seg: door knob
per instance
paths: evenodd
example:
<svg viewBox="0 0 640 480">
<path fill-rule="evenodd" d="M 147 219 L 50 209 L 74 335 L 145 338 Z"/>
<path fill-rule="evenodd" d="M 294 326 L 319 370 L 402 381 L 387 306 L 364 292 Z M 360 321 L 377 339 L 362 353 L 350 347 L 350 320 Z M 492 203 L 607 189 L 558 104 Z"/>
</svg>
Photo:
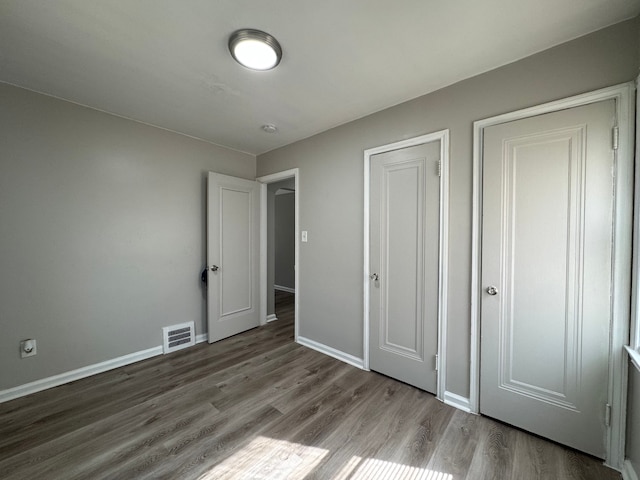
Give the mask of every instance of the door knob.
<svg viewBox="0 0 640 480">
<path fill-rule="evenodd" d="M 216 265 L 214 265 L 210 267 L 210 270 L 214 272 L 218 271 L 219 267 Z"/>
<path fill-rule="evenodd" d="M 370 278 L 375 281 L 378 281 L 379 279 L 379 275 L 376 273 L 374 273 L 370 275 Z"/>
<path fill-rule="evenodd" d="M 498 291 L 496 287 L 494 286 L 490 286 L 488 287 L 487 287 L 486 291 L 489 295 L 493 295 L 491 296 L 497 295 Z"/>
</svg>

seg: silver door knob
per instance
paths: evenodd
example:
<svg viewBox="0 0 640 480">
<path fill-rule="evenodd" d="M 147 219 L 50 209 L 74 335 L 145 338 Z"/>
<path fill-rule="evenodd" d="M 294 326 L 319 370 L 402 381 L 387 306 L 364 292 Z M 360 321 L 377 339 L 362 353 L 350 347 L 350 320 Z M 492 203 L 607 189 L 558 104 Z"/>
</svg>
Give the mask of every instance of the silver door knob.
<svg viewBox="0 0 640 480">
<path fill-rule="evenodd" d="M 487 287 L 486 291 L 489 295 L 493 295 L 491 296 L 497 295 L 498 291 L 496 287 L 494 286 L 490 286 L 488 287 Z"/>
<path fill-rule="evenodd" d="M 219 267 L 216 265 L 214 265 L 210 267 L 210 270 L 214 272 L 218 271 Z"/>
<path fill-rule="evenodd" d="M 370 278 L 375 281 L 378 281 L 379 279 L 379 275 L 376 273 L 374 273 L 370 275 Z"/>
</svg>

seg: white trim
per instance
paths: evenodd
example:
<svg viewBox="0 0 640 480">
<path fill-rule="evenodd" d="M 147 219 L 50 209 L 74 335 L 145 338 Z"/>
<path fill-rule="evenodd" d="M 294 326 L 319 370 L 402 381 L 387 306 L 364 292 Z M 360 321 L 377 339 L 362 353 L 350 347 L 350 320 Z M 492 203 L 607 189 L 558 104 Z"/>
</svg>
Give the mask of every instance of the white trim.
<svg viewBox="0 0 640 480">
<path fill-rule="evenodd" d="M 266 318 L 266 323 L 271 323 L 269 322 L 277 321 L 278 319 L 276 315 L 274 314 L 268 314 Z"/>
<path fill-rule="evenodd" d="M 612 295 L 613 299 L 608 400 L 612 407 L 612 417 L 606 443 L 606 464 L 614 468 L 621 469 L 624 458 L 627 378 L 626 374 L 627 362 L 622 350 L 628 336 L 630 280 L 632 226 L 633 172 L 632 132 L 634 103 L 633 98 L 634 84 L 630 82 L 591 92 L 474 122 L 473 145 L 472 275 L 471 280 L 471 332 L 470 355 L 470 404 L 472 413 L 479 413 L 480 336 L 481 242 L 483 129 L 489 126 L 611 99 L 616 101 L 617 119 L 619 130 L 619 145 L 616 155 L 616 171 L 613 255 L 613 272 Z"/>
<path fill-rule="evenodd" d="M 640 240 L 640 168 L 635 168 L 635 185 L 634 222 L 633 245 L 636 246 L 633 253 L 632 266 L 632 276 L 630 338 L 630 346 L 637 351 L 640 346 L 640 309 L 637 303 L 640 296 L 640 284 L 638 276 L 640 268 L 639 264 L 640 260 L 640 251 L 638 247 Z M 640 161 L 640 95 L 636 95 L 636 149 L 635 154 L 636 161 Z M 636 84 L 636 89 L 640 82 L 640 76 L 637 77 Z"/>
<path fill-rule="evenodd" d="M 369 217 L 370 213 L 370 169 L 371 157 L 376 154 L 383 153 L 428 143 L 439 140 L 441 149 L 440 156 L 441 165 L 440 174 L 440 192 L 439 259 L 438 328 L 438 353 L 437 398 L 443 400 L 446 387 L 446 345 L 448 319 L 447 315 L 448 283 L 448 240 L 449 218 L 449 129 L 439 131 L 370 149 L 364 150 L 364 229 L 363 248 L 364 252 L 363 285 L 363 323 L 363 368 L 369 371 L 369 360 L 370 356 L 369 339 L 370 330 L 369 323 L 370 312 L 369 307 L 370 298 L 369 293 L 370 281 L 369 277 L 370 247 L 369 241 L 370 229 Z"/>
<path fill-rule="evenodd" d="M 255 179 L 261 183 L 260 208 L 260 295 L 260 314 L 261 324 L 266 324 L 268 320 L 267 315 L 267 185 L 276 182 L 294 177 L 295 181 L 295 250 L 295 291 L 300 292 L 299 286 L 300 270 L 300 247 L 299 243 L 300 237 L 300 179 L 299 168 L 294 168 L 280 172 L 259 177 Z M 299 299 L 300 295 L 296 295 L 294 302 L 294 341 L 298 342 L 299 330 Z"/>
<path fill-rule="evenodd" d="M 363 276 L 362 278 L 363 284 L 363 369 L 369 371 L 369 336 L 370 296 L 370 273 L 369 269 L 370 257 L 370 162 L 371 153 L 367 150 L 364 151 L 364 171 L 363 175 L 364 181 L 364 216 L 363 223 L 364 227 L 363 236 Z"/>
<path fill-rule="evenodd" d="M 470 403 L 470 399 L 466 397 L 461 396 L 448 391 L 445 391 L 443 395 L 443 402 L 446 404 L 469 413 L 471 413 Z"/>
<path fill-rule="evenodd" d="M 274 289 L 277 290 L 295 294 L 295 288 L 285 287 L 287 286 L 275 285 L 274 283 Z"/>
<path fill-rule="evenodd" d="M 361 369 L 364 369 L 363 363 L 363 359 L 354 356 L 307 338 L 306 337 L 298 336 L 297 343 L 306 347 L 310 348 L 319 352 L 337 359 L 341 361 Z"/>
<path fill-rule="evenodd" d="M 208 334 L 206 333 L 202 333 L 204 334 L 200 334 L 196 335 L 195 339 L 195 343 L 197 344 L 205 342 L 207 342 L 208 338 Z"/>
<path fill-rule="evenodd" d="M 637 370 L 640 371 L 640 352 L 637 350 L 629 346 L 625 346 L 625 350 L 626 350 L 632 363 Z"/>
<path fill-rule="evenodd" d="M 107 371 L 141 361 L 155 356 L 162 355 L 163 351 L 162 344 L 155 347 L 126 355 L 56 375 L 8 389 L 0 391 L 0 403 L 1 403 L 61 385 Z"/>
<path fill-rule="evenodd" d="M 267 314 L 268 308 L 267 304 L 268 300 L 268 281 L 267 277 L 268 265 L 268 253 L 267 249 L 268 241 L 267 235 L 268 225 L 268 193 L 266 184 L 260 184 L 260 191 L 260 265 L 260 288 L 259 292 L 260 302 L 260 325 L 264 325 L 268 322 Z"/>
<path fill-rule="evenodd" d="M 634 248 L 632 262 L 631 316 L 630 327 L 630 346 L 624 346 L 633 365 L 636 370 L 640 371 L 640 353 L 638 349 L 640 348 L 640 307 L 637 302 L 640 297 L 640 280 L 638 276 L 640 269 L 640 168 L 636 168 L 635 172 L 633 234 L 633 242 Z M 636 95 L 636 118 L 635 129 L 636 147 L 635 154 L 636 162 L 640 161 L 640 95 Z M 629 459 L 625 459 L 622 470 L 622 476 L 624 480 L 639 480 L 635 470 Z M 640 82 L 640 75 L 636 80 L 636 90 Z M 626 389 L 623 401 L 627 401 Z"/>
<path fill-rule="evenodd" d="M 632 464 L 630 460 L 626 459 L 624 462 L 622 470 L 622 476 L 623 480 L 638 480 L 638 477 Z"/>
<path fill-rule="evenodd" d="M 448 243 L 449 221 L 449 129 L 443 131 L 441 142 L 440 215 L 439 240 L 439 289 L 438 312 L 438 357 L 437 396 L 440 400 L 445 398 L 446 390 L 446 376 L 448 314 Z"/>
</svg>

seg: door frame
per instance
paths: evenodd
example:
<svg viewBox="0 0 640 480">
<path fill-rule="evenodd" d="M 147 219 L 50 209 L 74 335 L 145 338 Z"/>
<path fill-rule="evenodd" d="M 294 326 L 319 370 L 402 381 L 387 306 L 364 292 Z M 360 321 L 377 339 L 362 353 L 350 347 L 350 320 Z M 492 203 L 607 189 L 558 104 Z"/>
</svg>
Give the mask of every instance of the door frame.
<svg viewBox="0 0 640 480">
<path fill-rule="evenodd" d="M 606 453 L 605 464 L 621 470 L 624 460 L 627 377 L 627 364 L 624 349 L 629 334 L 633 216 L 633 181 L 634 167 L 633 148 L 634 82 L 618 85 L 477 121 L 473 124 L 473 190 L 472 229 L 470 371 L 470 408 L 473 413 L 479 413 L 480 343 L 481 298 L 482 208 L 483 136 L 484 129 L 490 126 L 611 99 L 616 103 L 616 124 L 618 128 L 618 148 L 615 154 L 614 211 L 611 331 L 609 366 L 608 401 L 611 406 L 611 418 L 605 443 Z"/>
<path fill-rule="evenodd" d="M 404 140 L 364 150 L 364 237 L 363 242 L 364 250 L 363 287 L 363 369 L 369 370 L 370 351 L 369 344 L 370 322 L 369 316 L 370 296 L 369 292 L 370 230 L 369 214 L 370 192 L 370 163 L 373 155 L 429 143 L 440 140 L 440 156 L 441 160 L 440 175 L 439 247 L 438 298 L 438 338 L 437 387 L 436 397 L 446 403 L 446 375 L 447 313 L 448 259 L 449 165 L 449 129 L 435 132 Z"/>
<path fill-rule="evenodd" d="M 300 187 L 299 176 L 299 167 L 255 178 L 260 187 L 260 324 L 264 326 L 267 322 L 267 249 L 267 223 L 268 219 L 267 206 L 267 186 L 269 184 L 292 178 L 295 178 L 295 228 L 295 268 L 295 273 L 294 286 L 295 290 L 294 305 L 294 341 L 298 343 L 299 327 L 299 308 L 300 286 L 299 282 L 300 272 L 299 252 L 300 248 L 299 215 Z"/>
</svg>

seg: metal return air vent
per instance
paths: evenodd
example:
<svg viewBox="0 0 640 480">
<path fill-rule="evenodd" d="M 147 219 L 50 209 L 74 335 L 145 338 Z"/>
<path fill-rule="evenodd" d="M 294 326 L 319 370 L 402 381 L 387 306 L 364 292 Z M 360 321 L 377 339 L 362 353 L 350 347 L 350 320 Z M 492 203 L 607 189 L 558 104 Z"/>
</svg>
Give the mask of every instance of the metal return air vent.
<svg viewBox="0 0 640 480">
<path fill-rule="evenodd" d="M 167 327 L 163 327 L 163 353 L 165 354 L 195 345 L 195 331 L 194 322 L 188 322 Z"/>
</svg>

